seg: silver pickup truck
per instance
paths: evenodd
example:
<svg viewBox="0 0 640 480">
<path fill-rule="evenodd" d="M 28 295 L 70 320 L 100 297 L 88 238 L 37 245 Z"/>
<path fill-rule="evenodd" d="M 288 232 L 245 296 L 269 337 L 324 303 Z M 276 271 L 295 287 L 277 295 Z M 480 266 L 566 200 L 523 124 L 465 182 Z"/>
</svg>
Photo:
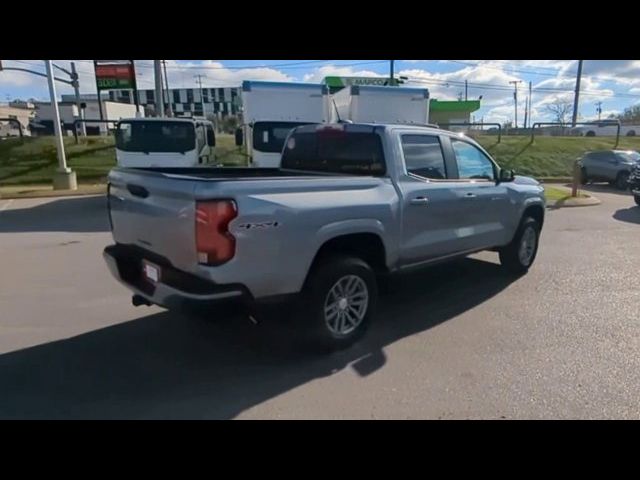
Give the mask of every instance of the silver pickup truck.
<svg viewBox="0 0 640 480">
<path fill-rule="evenodd" d="M 109 175 L 109 215 L 115 244 L 105 248 L 104 256 L 112 274 L 134 292 L 133 303 L 180 309 L 192 303 L 207 304 L 227 299 L 244 299 L 252 303 L 294 296 L 301 301 L 300 324 L 319 344 L 333 349 L 347 346 L 363 334 L 375 312 L 380 277 L 489 249 L 498 251 L 501 263 L 512 272 L 525 273 L 535 260 L 545 209 L 543 190 L 537 181 L 500 168 L 479 144 L 460 134 L 421 126 L 340 124 L 298 126 L 286 139 L 280 169 L 217 168 L 203 169 L 149 168 L 138 169 L 114 168 Z"/>
</svg>

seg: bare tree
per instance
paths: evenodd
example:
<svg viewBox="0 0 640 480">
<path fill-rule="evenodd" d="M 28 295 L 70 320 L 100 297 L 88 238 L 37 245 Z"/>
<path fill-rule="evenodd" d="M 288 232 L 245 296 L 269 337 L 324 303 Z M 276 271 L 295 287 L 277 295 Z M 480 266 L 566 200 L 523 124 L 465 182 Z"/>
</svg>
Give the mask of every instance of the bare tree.
<svg viewBox="0 0 640 480">
<path fill-rule="evenodd" d="M 552 115 L 553 115 L 555 121 L 564 125 L 572 114 L 573 108 L 573 103 L 562 100 L 558 98 L 553 102 L 545 106 L 546 111 Z"/>
</svg>

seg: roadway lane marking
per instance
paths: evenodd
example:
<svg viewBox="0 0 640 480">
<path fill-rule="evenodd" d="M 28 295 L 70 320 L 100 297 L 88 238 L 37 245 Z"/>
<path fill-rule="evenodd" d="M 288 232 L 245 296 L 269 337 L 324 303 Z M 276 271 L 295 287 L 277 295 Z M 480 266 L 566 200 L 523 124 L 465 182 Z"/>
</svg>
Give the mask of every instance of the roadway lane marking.
<svg viewBox="0 0 640 480">
<path fill-rule="evenodd" d="M 0 207 L 0 211 L 3 211 L 9 207 L 14 201 L 13 199 L 9 199 L 4 205 Z"/>
</svg>

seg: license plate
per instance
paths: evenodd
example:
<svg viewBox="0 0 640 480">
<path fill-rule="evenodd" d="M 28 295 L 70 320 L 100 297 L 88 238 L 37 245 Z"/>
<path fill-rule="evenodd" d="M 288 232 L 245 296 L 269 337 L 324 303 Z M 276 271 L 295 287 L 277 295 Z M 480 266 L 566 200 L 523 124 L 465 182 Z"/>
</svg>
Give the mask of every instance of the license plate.
<svg viewBox="0 0 640 480">
<path fill-rule="evenodd" d="M 146 279 L 156 284 L 160 279 L 160 275 L 161 271 L 159 267 L 150 263 L 146 261 L 143 261 L 143 272 Z"/>
</svg>

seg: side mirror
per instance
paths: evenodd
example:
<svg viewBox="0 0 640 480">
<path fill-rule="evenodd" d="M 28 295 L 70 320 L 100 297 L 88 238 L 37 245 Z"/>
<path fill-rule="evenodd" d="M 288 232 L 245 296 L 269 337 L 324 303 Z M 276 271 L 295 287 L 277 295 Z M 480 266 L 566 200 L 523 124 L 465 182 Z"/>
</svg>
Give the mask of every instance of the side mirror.
<svg viewBox="0 0 640 480">
<path fill-rule="evenodd" d="M 212 128 L 208 128 L 207 131 L 207 142 L 208 146 L 213 147 L 215 147 L 216 143 L 215 137 L 215 133 L 213 129 Z"/>
<path fill-rule="evenodd" d="M 509 182 L 514 181 L 515 177 L 515 172 L 512 170 L 501 169 L 499 173 L 499 183 L 504 182 Z"/>
<path fill-rule="evenodd" d="M 235 132 L 235 145 L 238 146 L 242 146 L 243 144 L 243 132 L 242 128 L 237 128 Z"/>
</svg>

